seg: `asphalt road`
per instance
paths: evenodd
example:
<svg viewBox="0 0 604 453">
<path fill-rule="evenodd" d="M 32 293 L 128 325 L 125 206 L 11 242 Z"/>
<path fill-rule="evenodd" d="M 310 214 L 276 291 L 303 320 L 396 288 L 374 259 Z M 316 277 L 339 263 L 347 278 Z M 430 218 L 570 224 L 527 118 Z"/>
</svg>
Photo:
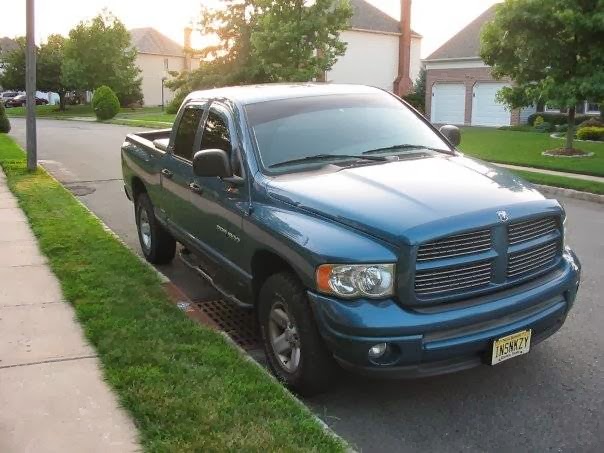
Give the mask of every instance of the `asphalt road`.
<svg viewBox="0 0 604 453">
<path fill-rule="evenodd" d="M 358 449 L 367 452 L 426 451 L 604 451 L 604 302 L 604 206 L 572 199 L 561 199 L 568 212 L 568 242 L 577 252 L 584 266 L 583 281 L 577 303 L 561 331 L 526 355 L 493 367 L 483 367 L 451 375 L 412 381 L 377 381 L 346 375 L 331 393 L 305 401 L 326 423 Z M 61 121 L 39 120 L 39 155 L 43 165 L 76 193 L 85 194 L 79 198 L 112 228 L 127 244 L 140 253 L 134 223 L 132 204 L 124 197 L 121 179 L 119 150 L 125 134 L 134 131 L 129 127 Z M 175 264 L 160 269 L 196 299 L 206 297 L 212 291 L 175 260 Z M 14 137 L 24 144 L 24 121 L 12 120 Z"/>
</svg>

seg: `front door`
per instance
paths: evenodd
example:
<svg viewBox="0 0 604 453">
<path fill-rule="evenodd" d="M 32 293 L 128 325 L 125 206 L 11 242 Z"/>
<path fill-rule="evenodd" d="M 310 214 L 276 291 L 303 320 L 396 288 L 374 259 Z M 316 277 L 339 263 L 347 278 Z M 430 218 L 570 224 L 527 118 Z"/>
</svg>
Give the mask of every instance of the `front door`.
<svg viewBox="0 0 604 453">
<path fill-rule="evenodd" d="M 247 184 L 236 186 L 215 177 L 201 177 L 195 176 L 194 181 L 200 189 L 197 193 L 191 193 L 191 203 L 199 215 L 191 230 L 196 239 L 216 267 L 210 271 L 217 285 L 234 296 L 240 298 L 244 292 L 246 276 L 241 263 L 243 245 L 242 224 L 243 216 L 247 214 L 249 207 L 249 194 Z M 200 149 L 221 149 L 228 153 L 234 175 L 244 177 L 239 138 L 228 108 L 220 103 L 213 103 L 209 110 L 202 133 Z"/>
<path fill-rule="evenodd" d="M 191 104 L 185 108 L 177 124 L 177 128 L 173 136 L 169 154 L 165 156 L 161 172 L 161 176 L 164 204 L 163 209 L 170 225 L 181 233 L 181 236 L 187 236 L 187 232 L 191 231 L 194 208 L 191 203 L 191 185 L 194 179 L 192 164 L 195 145 L 200 137 L 200 125 L 205 112 L 205 106 L 201 104 Z"/>
</svg>

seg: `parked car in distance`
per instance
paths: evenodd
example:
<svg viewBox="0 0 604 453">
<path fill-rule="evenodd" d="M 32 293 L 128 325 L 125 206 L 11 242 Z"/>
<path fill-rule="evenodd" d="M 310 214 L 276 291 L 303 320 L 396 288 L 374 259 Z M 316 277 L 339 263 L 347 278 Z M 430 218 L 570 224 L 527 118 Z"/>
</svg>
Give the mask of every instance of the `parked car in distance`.
<svg viewBox="0 0 604 453">
<path fill-rule="evenodd" d="M 544 198 L 534 187 L 509 172 L 463 155 L 458 149 L 460 130 L 450 125 L 438 130 L 394 94 L 364 86 L 321 84 L 293 84 L 225 88 L 191 93 L 183 102 L 173 128 L 127 135 L 121 150 L 125 190 L 134 207 L 141 248 L 148 262 L 159 264 L 173 260 L 177 241 L 185 245 L 180 257 L 219 290 L 227 300 L 255 312 L 270 368 L 289 388 L 306 395 L 326 390 L 342 368 L 377 377 L 419 377 L 461 370 L 482 364 L 495 365 L 527 352 L 561 327 L 574 303 L 580 280 L 580 262 L 564 240 L 565 211 L 557 201 Z"/>
<path fill-rule="evenodd" d="M 5 106 L 8 107 L 22 107 L 26 105 L 26 95 L 24 94 L 20 94 L 11 99 L 10 99 L 5 102 Z M 44 105 L 49 104 L 47 100 L 42 98 L 36 97 L 36 105 Z"/>
<path fill-rule="evenodd" d="M 19 94 L 18 92 L 10 91 L 7 91 L 0 93 L 0 102 L 4 103 L 9 100 L 14 98 L 15 97 Z"/>
</svg>

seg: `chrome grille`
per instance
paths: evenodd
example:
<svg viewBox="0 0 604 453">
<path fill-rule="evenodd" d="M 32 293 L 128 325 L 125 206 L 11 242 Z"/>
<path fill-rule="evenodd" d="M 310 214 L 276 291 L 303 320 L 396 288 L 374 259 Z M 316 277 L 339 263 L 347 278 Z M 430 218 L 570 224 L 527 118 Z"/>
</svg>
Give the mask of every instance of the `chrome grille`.
<svg viewBox="0 0 604 453">
<path fill-rule="evenodd" d="M 559 223 L 557 218 L 552 216 L 518 222 L 509 225 L 508 230 L 508 236 L 509 244 L 511 245 L 532 240 L 546 235 L 559 229 Z"/>
<path fill-rule="evenodd" d="M 552 242 L 533 248 L 529 250 L 510 254 L 508 258 L 508 262 L 507 277 L 511 279 L 519 277 L 527 274 L 534 273 L 553 264 L 560 248 L 560 242 Z"/>
<path fill-rule="evenodd" d="M 419 247 L 417 259 L 418 262 L 439 259 L 450 258 L 470 254 L 480 253 L 491 249 L 491 231 L 488 229 L 462 234 L 458 234 L 424 244 Z"/>
<path fill-rule="evenodd" d="M 481 262 L 440 269 L 432 269 L 417 272 L 415 280 L 415 290 L 418 295 L 435 295 L 465 289 L 475 288 L 488 285 L 491 280 L 492 266 L 492 262 Z"/>
</svg>

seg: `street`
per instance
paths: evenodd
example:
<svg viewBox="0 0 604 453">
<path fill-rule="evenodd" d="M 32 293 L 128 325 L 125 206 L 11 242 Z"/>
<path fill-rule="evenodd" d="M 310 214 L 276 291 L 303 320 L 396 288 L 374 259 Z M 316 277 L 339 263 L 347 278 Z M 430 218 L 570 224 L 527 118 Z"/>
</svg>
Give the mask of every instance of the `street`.
<svg viewBox="0 0 604 453">
<path fill-rule="evenodd" d="M 493 367 L 483 367 L 451 375 L 411 381 L 376 381 L 348 375 L 329 393 L 305 401 L 315 413 L 357 449 L 368 452 L 379 451 L 601 451 L 604 447 L 604 366 L 600 355 L 604 349 L 604 317 L 602 297 L 604 290 L 604 205 L 569 199 L 561 199 L 568 213 L 568 242 L 576 251 L 583 264 L 583 281 L 575 307 L 561 331 L 526 355 Z M 38 120 L 38 152 L 42 165 L 69 188 L 138 254 L 139 250 L 132 205 L 125 196 L 121 179 L 120 147 L 126 134 L 136 131 L 130 127 L 71 121 Z M 194 300 L 215 297 L 215 293 L 177 259 L 169 266 L 160 269 Z M 21 145 L 25 146 L 25 121 L 12 118 L 12 133 Z"/>
</svg>

